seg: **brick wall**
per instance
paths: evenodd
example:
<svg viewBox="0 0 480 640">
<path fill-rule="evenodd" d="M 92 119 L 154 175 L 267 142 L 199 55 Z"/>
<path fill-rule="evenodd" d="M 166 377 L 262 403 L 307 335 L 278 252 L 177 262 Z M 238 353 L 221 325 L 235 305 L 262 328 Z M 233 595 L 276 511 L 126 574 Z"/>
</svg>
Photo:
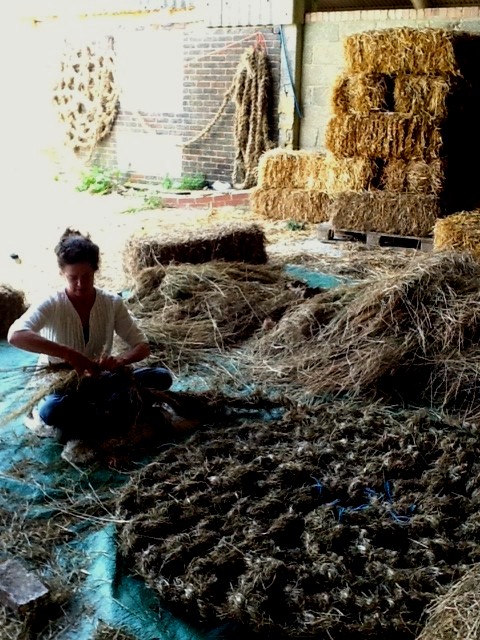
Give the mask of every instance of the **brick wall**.
<svg viewBox="0 0 480 640">
<path fill-rule="evenodd" d="M 324 140 L 326 125 L 331 116 L 330 105 L 330 96 L 334 80 L 345 68 L 343 53 L 343 40 L 348 35 L 373 29 L 392 28 L 403 26 L 457 29 L 480 33 L 480 7 L 449 7 L 419 10 L 411 9 L 402 9 L 322 12 L 307 14 L 304 38 L 302 94 L 303 117 L 301 121 L 300 140 L 300 147 L 309 150 L 325 151 Z"/>
<path fill-rule="evenodd" d="M 119 114 L 111 136 L 102 143 L 92 161 L 129 170 L 137 181 L 158 182 L 168 173 L 172 178 L 199 173 L 205 174 L 208 180 L 231 181 L 235 153 L 233 133 L 234 106 L 231 100 L 223 115 L 207 135 L 193 145 L 182 147 L 184 143 L 199 134 L 214 118 L 231 83 L 242 53 L 256 41 L 258 33 L 266 46 L 272 74 L 272 120 L 275 120 L 280 72 L 280 39 L 274 27 L 222 28 L 210 28 L 178 25 L 171 28 L 144 28 L 140 31 L 125 28 L 115 36 L 122 93 Z M 135 65 L 128 65 L 129 52 L 136 51 L 148 38 L 147 50 L 166 37 L 171 43 L 171 49 L 160 60 L 161 51 L 150 51 L 148 64 L 142 63 L 139 57 Z M 153 86 L 152 92 L 135 100 L 135 92 L 132 88 L 128 97 L 124 90 L 138 82 L 139 78 Z M 174 82 L 180 83 L 180 100 L 167 100 L 169 93 L 179 91 Z M 277 123 L 272 121 L 272 136 L 276 137 Z M 138 84 L 139 91 L 144 91 L 143 85 Z M 161 108 L 154 108 L 157 102 Z"/>
</svg>

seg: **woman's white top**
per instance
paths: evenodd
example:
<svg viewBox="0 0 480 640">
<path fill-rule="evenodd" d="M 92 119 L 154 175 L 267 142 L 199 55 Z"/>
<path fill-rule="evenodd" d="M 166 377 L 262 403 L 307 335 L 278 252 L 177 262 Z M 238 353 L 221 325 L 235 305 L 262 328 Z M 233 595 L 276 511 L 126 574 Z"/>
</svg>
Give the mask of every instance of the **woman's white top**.
<svg viewBox="0 0 480 640">
<path fill-rule="evenodd" d="M 37 305 L 31 305 L 25 313 L 12 324 L 8 333 L 9 337 L 14 331 L 25 330 L 31 330 L 54 342 L 74 349 L 93 360 L 103 355 L 110 355 L 112 350 L 115 333 L 131 347 L 143 342 L 147 342 L 146 336 L 140 329 L 119 295 L 96 288 L 96 298 L 90 313 L 89 324 L 89 340 L 85 342 L 82 324 L 79 316 L 64 290 L 60 290 Z M 42 354 L 39 359 L 39 364 L 45 365 L 63 362 L 62 359 Z"/>
</svg>

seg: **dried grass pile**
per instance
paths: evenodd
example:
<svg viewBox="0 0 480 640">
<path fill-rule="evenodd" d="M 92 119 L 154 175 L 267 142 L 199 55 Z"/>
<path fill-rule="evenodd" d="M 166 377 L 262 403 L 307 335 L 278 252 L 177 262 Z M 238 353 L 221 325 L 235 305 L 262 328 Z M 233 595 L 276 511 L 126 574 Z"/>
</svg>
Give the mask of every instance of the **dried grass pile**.
<svg viewBox="0 0 480 640">
<path fill-rule="evenodd" d="M 451 585 L 447 591 L 432 602 L 427 610 L 429 615 L 425 626 L 421 633 L 417 636 L 417 640 L 477 640 L 480 636 L 480 572 L 479 565 L 477 564 L 465 571 L 463 576 Z"/>
<path fill-rule="evenodd" d="M 283 220 L 300 222 L 317 223 L 328 221 L 327 207 L 330 197 L 323 191 L 304 189 L 292 189 L 288 188 L 266 189 L 260 186 L 253 189 L 250 196 L 250 204 L 253 212 L 270 220 Z"/>
<path fill-rule="evenodd" d="M 377 193 L 367 192 L 361 193 L 345 192 L 339 194 L 330 202 L 328 210 L 330 222 L 335 229 L 344 230 L 360 229 L 366 232 L 378 232 L 421 237 L 431 235 L 435 224 L 442 211 L 439 198 L 435 196 L 410 193 L 399 193 L 381 192 Z"/>
<path fill-rule="evenodd" d="M 291 396 L 301 399 L 329 394 L 347 394 L 351 396 L 380 397 L 461 413 L 472 419 L 480 418 L 477 400 L 480 389 L 480 353 L 478 346 L 480 335 L 480 264 L 467 254 L 434 253 L 418 259 L 396 273 L 318 294 L 285 314 L 274 329 L 251 342 L 243 357 L 250 365 L 249 376 L 268 389 L 288 389 Z"/>
<path fill-rule="evenodd" d="M 5 339 L 7 335 L 10 325 L 19 317 L 23 314 L 26 309 L 26 303 L 24 293 L 6 284 L 0 284 L 0 339 Z"/>
<path fill-rule="evenodd" d="M 258 224 L 250 224 L 232 223 L 207 226 L 199 230 L 194 230 L 188 233 L 184 230 L 175 233 L 165 234 L 161 237 L 144 237 L 134 235 L 126 242 L 123 253 L 123 265 L 126 272 L 134 278 L 145 268 L 173 263 L 188 263 L 195 264 L 218 260 L 233 262 L 243 262 L 255 264 L 263 264 L 267 262 L 266 243 L 265 233 Z"/>
<path fill-rule="evenodd" d="M 242 263 L 211 262 L 204 265 L 171 265 L 167 267 L 152 267 L 141 272 L 137 278 L 135 295 L 129 302 L 129 307 L 148 336 L 154 355 L 178 372 L 210 354 L 220 354 L 225 350 L 244 341 L 261 328 L 266 317 L 278 320 L 288 307 L 301 299 L 302 292 L 292 285 L 294 279 L 286 276 L 281 266 L 259 265 L 255 266 Z"/>
<path fill-rule="evenodd" d="M 367 190 L 374 192 L 370 202 L 376 201 L 373 211 L 383 209 L 387 200 L 391 204 L 398 194 L 398 204 L 391 207 L 391 211 L 404 209 L 397 226 L 387 216 L 384 229 L 381 218 L 376 219 L 374 227 L 379 231 L 396 235 L 418 235 L 414 228 L 421 227 L 431 233 L 431 219 L 420 221 L 414 216 L 432 208 L 428 196 L 438 196 L 435 213 L 438 217 L 468 207 L 465 203 L 480 202 L 480 191 L 472 186 L 472 172 L 465 155 L 465 144 L 473 150 L 478 147 L 480 136 L 477 113 L 480 102 L 479 81 L 472 73 L 473 66 L 480 61 L 480 39 L 473 34 L 451 30 L 402 27 L 349 35 L 344 43 L 347 70 L 335 82 L 332 94 L 332 117 L 327 125 L 325 145 L 334 156 L 347 159 L 368 158 L 376 168 L 370 181 L 360 187 L 346 185 L 344 192 Z M 349 198 L 342 195 L 332 210 L 342 220 L 349 220 L 351 231 L 368 232 L 362 209 L 356 219 Z M 406 232 L 404 222 L 410 214 L 414 215 L 410 229 Z M 415 195 L 417 206 L 411 207 L 412 198 L 404 198 L 404 194 Z M 330 219 L 335 229 L 337 219 Z M 347 210 L 339 213 L 343 203 Z"/>
<path fill-rule="evenodd" d="M 433 235 L 434 241 L 434 249 L 439 251 L 448 250 L 471 253 L 478 260 L 480 257 L 480 211 L 473 211 L 471 212 L 464 212 L 449 216 L 436 222 Z"/>
<path fill-rule="evenodd" d="M 335 402 L 308 408 L 297 407 L 287 412 L 281 420 L 253 422 L 198 432 L 187 442 L 166 452 L 132 478 L 118 502 L 120 548 L 132 568 L 140 574 L 173 612 L 198 624 L 237 623 L 242 631 L 238 637 L 361 639 L 413 638 L 420 629 L 423 610 L 457 577 L 459 568 L 479 561 L 477 495 L 480 488 L 480 443 L 478 427 L 464 426 L 429 416 L 425 411 L 392 411 L 380 406 Z"/>
</svg>

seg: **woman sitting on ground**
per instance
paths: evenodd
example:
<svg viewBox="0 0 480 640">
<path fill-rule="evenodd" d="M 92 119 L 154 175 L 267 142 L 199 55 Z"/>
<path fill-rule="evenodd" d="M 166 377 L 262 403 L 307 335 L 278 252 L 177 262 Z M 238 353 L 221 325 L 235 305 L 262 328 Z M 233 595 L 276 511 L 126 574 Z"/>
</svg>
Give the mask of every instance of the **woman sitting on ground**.
<svg viewBox="0 0 480 640">
<path fill-rule="evenodd" d="M 104 376 L 106 372 L 114 373 L 149 357 L 150 351 L 147 339 L 128 310 L 121 297 L 95 286 L 95 275 L 99 267 L 100 256 L 99 247 L 87 236 L 69 228 L 63 233 L 55 249 L 60 272 L 65 280 L 65 287 L 55 293 L 39 304 L 31 306 L 9 329 L 8 340 L 13 346 L 31 352 L 40 354 L 39 365 L 62 365 L 72 368 L 81 376 Z M 74 392 L 49 394 L 40 401 L 38 408 L 39 422 L 58 429 L 64 433 L 63 439 L 87 439 L 98 427 L 98 415 L 93 417 L 94 403 L 87 403 Z M 136 384 L 160 391 L 168 389 L 172 383 L 171 373 L 163 367 L 144 367 L 133 369 L 132 375 Z M 115 333 L 127 344 L 126 350 L 118 355 L 112 355 L 113 343 Z"/>
</svg>

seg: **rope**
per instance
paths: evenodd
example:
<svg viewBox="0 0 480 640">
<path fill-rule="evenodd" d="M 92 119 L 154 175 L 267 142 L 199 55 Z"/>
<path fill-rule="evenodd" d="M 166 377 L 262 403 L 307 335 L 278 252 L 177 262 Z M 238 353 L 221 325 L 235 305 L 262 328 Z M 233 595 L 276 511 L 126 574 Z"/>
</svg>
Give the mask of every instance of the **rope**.
<svg viewBox="0 0 480 640">
<path fill-rule="evenodd" d="M 65 50 L 61 64 L 61 77 L 54 89 L 54 102 L 57 107 L 59 117 L 65 126 L 65 141 L 75 152 L 86 151 L 89 159 L 98 142 L 109 134 L 113 126 L 118 110 L 119 91 L 114 79 L 115 61 L 113 46 L 113 38 L 108 37 L 106 43 L 93 43 L 80 49 L 72 48 Z"/>
<path fill-rule="evenodd" d="M 269 137 L 268 112 L 268 91 L 270 78 L 266 51 L 257 37 L 257 46 L 253 46 L 247 49 L 242 56 L 237 68 L 230 86 L 225 93 L 218 111 L 201 132 L 191 139 L 183 143 L 183 148 L 193 144 L 207 135 L 223 114 L 230 100 L 233 99 L 235 106 L 234 133 L 235 158 L 232 176 L 232 182 L 237 188 L 246 189 L 255 185 L 257 181 L 258 163 L 263 152 L 272 147 Z"/>
</svg>

